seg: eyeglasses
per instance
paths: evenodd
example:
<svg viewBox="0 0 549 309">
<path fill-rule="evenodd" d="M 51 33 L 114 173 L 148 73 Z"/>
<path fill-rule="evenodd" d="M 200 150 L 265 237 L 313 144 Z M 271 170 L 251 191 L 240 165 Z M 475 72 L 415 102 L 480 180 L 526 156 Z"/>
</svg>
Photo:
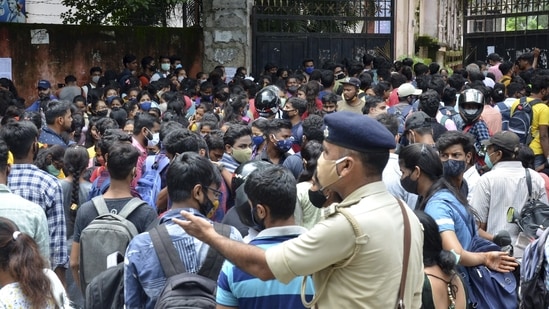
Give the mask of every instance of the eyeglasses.
<svg viewBox="0 0 549 309">
<path fill-rule="evenodd" d="M 216 200 L 220 198 L 223 194 L 224 193 L 220 191 L 212 188 L 210 187 L 205 187 L 209 190 L 213 191 L 214 193 L 214 197 Z"/>
</svg>

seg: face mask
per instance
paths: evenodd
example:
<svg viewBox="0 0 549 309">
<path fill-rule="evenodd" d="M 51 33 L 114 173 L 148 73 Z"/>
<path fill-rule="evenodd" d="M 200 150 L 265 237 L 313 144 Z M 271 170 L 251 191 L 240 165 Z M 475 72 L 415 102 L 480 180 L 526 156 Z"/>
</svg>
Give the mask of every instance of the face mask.
<svg viewBox="0 0 549 309">
<path fill-rule="evenodd" d="M 293 95 L 296 93 L 299 87 L 297 86 L 290 86 L 292 87 L 288 87 L 288 92 Z"/>
<path fill-rule="evenodd" d="M 93 76 L 92 78 L 92 82 L 96 84 L 97 84 L 100 78 L 100 76 Z"/>
<path fill-rule="evenodd" d="M 242 164 L 250 160 L 252 152 L 252 149 L 247 147 L 248 148 L 243 149 L 239 149 L 233 148 L 233 150 L 232 155 L 235 160 Z"/>
<path fill-rule="evenodd" d="M 285 153 L 290 150 L 293 144 L 293 138 L 289 137 L 291 138 L 279 140 L 276 141 L 276 147 L 283 153 Z"/>
<path fill-rule="evenodd" d="M 338 80 L 345 78 L 345 73 L 341 72 L 339 74 L 335 75 L 335 79 Z"/>
<path fill-rule="evenodd" d="M 179 83 L 180 83 L 186 78 L 184 76 L 180 76 L 177 78 Z"/>
<path fill-rule="evenodd" d="M 54 176 L 57 177 L 59 176 L 60 172 L 60 170 L 56 168 L 53 164 L 51 164 L 47 166 L 48 173 L 49 173 Z"/>
<path fill-rule="evenodd" d="M 489 71 L 482 71 L 482 72 L 485 78 L 487 76 L 488 72 Z"/>
<path fill-rule="evenodd" d="M 341 158 L 337 160 L 326 160 L 323 154 L 321 154 L 317 162 L 317 174 L 318 182 L 322 190 L 331 186 L 337 182 L 341 177 L 337 169 L 337 165 L 342 162 L 347 158 L 346 156 Z"/>
<path fill-rule="evenodd" d="M 148 101 L 146 101 L 141 103 L 140 104 L 140 108 L 144 111 L 146 111 L 150 110 L 150 109 L 152 102 Z"/>
<path fill-rule="evenodd" d="M 251 207 L 251 215 L 252 221 L 254 224 L 253 228 L 258 231 L 261 231 L 265 229 L 264 220 L 259 219 L 257 213 L 257 207 L 253 207 L 252 209 Z"/>
<path fill-rule="evenodd" d="M 307 74 L 311 74 L 314 70 L 316 68 L 312 67 L 307 67 L 306 66 L 305 71 Z"/>
<path fill-rule="evenodd" d="M 217 199 L 213 202 L 208 198 L 206 190 L 204 193 L 205 195 L 205 199 L 204 203 L 200 203 L 199 206 L 202 213 L 204 215 L 208 218 L 212 218 L 216 211 L 219 205 L 219 201 Z"/>
<path fill-rule="evenodd" d="M 325 111 L 324 112 L 324 113 L 329 114 L 333 113 L 337 110 L 333 109 L 335 110 Z"/>
<path fill-rule="evenodd" d="M 486 152 L 485 155 L 484 159 L 486 166 L 490 169 L 492 169 L 494 165 L 490 158 L 491 155 L 495 153 L 494 151 L 492 154 L 488 154 L 488 152 Z"/>
<path fill-rule="evenodd" d="M 325 203 L 326 203 L 327 199 L 321 190 L 313 191 L 309 189 L 308 194 L 309 200 L 313 206 L 314 206 L 317 208 L 322 208 Z"/>
<path fill-rule="evenodd" d="M 264 136 L 254 136 L 253 138 L 252 136 L 252 141 L 254 145 L 258 147 L 259 146 L 265 141 L 265 140 Z"/>
<path fill-rule="evenodd" d="M 115 97 L 116 99 L 116 96 L 108 96 L 106 99 L 106 103 L 110 105 L 112 102 Z"/>
<path fill-rule="evenodd" d="M 282 119 L 290 119 L 289 113 L 288 111 L 284 111 L 283 109 L 282 114 Z"/>
<path fill-rule="evenodd" d="M 108 110 L 100 110 L 102 111 L 97 111 L 96 114 L 97 116 L 102 117 L 106 117 L 108 114 Z"/>
<path fill-rule="evenodd" d="M 414 194 L 418 194 L 417 188 L 418 184 L 416 181 L 411 180 L 411 176 L 409 175 L 402 179 L 400 181 L 401 185 L 403 188 L 405 190 L 410 193 Z"/>
<path fill-rule="evenodd" d="M 477 111 L 477 109 L 464 109 L 464 113 L 471 115 L 474 115 Z"/>
<path fill-rule="evenodd" d="M 158 145 L 160 140 L 159 135 L 159 133 L 155 133 L 148 136 L 147 137 L 147 147 L 154 147 Z"/>
<path fill-rule="evenodd" d="M 210 102 L 211 102 L 211 96 L 208 96 L 204 95 L 202 96 L 201 97 L 201 101 Z"/>
<path fill-rule="evenodd" d="M 286 105 L 287 98 L 280 98 L 280 106 L 283 107 L 284 107 L 285 103 Z"/>
<path fill-rule="evenodd" d="M 162 63 L 161 65 L 161 69 L 164 71 L 169 71 L 170 67 L 170 64 L 168 63 Z"/>
<path fill-rule="evenodd" d="M 450 159 L 441 163 L 443 163 L 443 175 L 447 177 L 456 177 L 462 174 L 465 170 L 466 165 L 464 161 Z"/>
</svg>

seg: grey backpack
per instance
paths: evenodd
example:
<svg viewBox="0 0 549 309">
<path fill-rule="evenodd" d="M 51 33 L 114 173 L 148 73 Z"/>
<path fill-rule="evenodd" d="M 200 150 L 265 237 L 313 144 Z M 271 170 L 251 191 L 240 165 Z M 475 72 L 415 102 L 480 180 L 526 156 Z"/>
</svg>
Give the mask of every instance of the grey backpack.
<svg viewBox="0 0 549 309">
<path fill-rule="evenodd" d="M 123 256 L 128 245 L 132 238 L 136 236 L 138 232 L 134 224 L 126 218 L 141 205 L 149 207 L 145 202 L 137 198 L 132 198 L 123 208 L 118 215 L 116 212 L 110 212 L 102 195 L 93 198 L 92 202 L 99 215 L 81 232 L 80 241 L 80 282 L 82 291 L 86 291 L 87 285 L 98 275 L 107 269 L 107 257 L 115 252 L 119 252 Z"/>
<path fill-rule="evenodd" d="M 166 283 L 156 302 L 155 309 L 183 308 L 192 309 L 216 309 L 216 303 L 215 299 L 217 284 L 217 279 L 225 258 L 212 247 L 209 248 L 206 258 L 198 273 L 191 273 L 187 272 L 178 252 L 175 247 L 164 223 L 157 226 L 149 231 L 153 245 L 159 259 L 162 268 L 167 279 Z M 228 238 L 231 230 L 230 226 L 214 222 L 213 224 L 216 231 Z"/>
</svg>

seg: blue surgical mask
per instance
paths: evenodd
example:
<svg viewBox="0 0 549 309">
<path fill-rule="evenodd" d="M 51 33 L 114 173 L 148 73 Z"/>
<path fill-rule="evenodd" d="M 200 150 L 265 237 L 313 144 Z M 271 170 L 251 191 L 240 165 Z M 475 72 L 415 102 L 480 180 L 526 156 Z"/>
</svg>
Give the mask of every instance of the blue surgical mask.
<svg viewBox="0 0 549 309">
<path fill-rule="evenodd" d="M 490 154 L 489 155 L 487 151 L 485 154 L 484 160 L 486 165 L 489 169 L 492 169 L 494 165 L 491 160 L 490 157 L 491 155 L 495 153 L 496 152 L 493 152 Z"/>
<path fill-rule="evenodd" d="M 140 103 L 140 108 L 144 111 L 149 111 L 151 107 L 152 102 L 148 101 L 147 101 Z"/>
<path fill-rule="evenodd" d="M 306 66 L 305 71 L 307 74 L 311 74 L 314 70 L 316 68 L 312 67 L 307 67 Z"/>
<path fill-rule="evenodd" d="M 264 136 L 260 135 L 262 136 L 253 136 L 252 139 L 253 144 L 258 147 L 262 144 L 265 140 Z"/>
</svg>

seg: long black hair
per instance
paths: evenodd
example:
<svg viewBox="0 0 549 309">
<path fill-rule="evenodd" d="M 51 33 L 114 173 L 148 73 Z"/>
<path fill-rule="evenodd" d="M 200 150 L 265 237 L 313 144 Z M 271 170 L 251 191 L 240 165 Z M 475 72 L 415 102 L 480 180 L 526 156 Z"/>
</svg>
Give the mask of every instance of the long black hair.
<svg viewBox="0 0 549 309">
<path fill-rule="evenodd" d="M 466 198 L 453 186 L 443 177 L 443 167 L 438 154 L 434 148 L 430 145 L 415 143 L 402 148 L 399 155 L 400 164 L 403 164 L 407 168 L 413 170 L 417 165 L 423 174 L 433 181 L 433 184 L 423 198 L 418 208 L 420 210 L 424 210 L 431 197 L 437 192 L 444 189 L 448 189 L 469 212 L 473 213 Z"/>
</svg>

